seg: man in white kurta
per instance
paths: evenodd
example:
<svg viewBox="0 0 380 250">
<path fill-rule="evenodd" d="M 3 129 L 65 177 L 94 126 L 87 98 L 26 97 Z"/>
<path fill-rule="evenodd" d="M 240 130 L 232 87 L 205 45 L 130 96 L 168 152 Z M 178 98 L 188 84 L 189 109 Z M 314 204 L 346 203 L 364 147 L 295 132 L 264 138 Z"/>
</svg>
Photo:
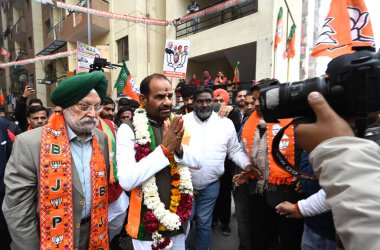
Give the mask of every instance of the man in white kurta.
<svg viewBox="0 0 380 250">
<path fill-rule="evenodd" d="M 222 175 L 224 171 L 224 163 L 227 155 L 237 165 L 243 169 L 248 167 L 252 167 L 250 160 L 238 141 L 235 129 L 231 120 L 226 118 L 222 118 L 212 111 L 212 90 L 207 88 L 203 89 L 202 88 L 195 91 L 193 99 L 194 111 L 184 116 L 183 118 L 189 140 L 189 150 L 199 156 L 199 162 L 198 169 L 191 169 L 193 186 L 195 191 L 195 201 L 193 209 L 193 216 L 195 217 L 197 234 L 196 245 L 196 249 L 210 249 L 212 240 L 212 231 L 211 226 L 213 209 L 219 193 L 219 179 Z"/>
</svg>

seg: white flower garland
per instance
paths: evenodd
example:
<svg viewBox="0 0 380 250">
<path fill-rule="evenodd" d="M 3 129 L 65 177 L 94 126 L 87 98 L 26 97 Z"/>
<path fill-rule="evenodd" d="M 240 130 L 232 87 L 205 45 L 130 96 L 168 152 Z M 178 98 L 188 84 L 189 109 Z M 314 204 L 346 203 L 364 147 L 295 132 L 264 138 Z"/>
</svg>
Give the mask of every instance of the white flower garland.
<svg viewBox="0 0 380 250">
<path fill-rule="evenodd" d="M 153 176 L 142 184 L 142 189 L 144 196 L 144 204 L 147 208 L 151 210 L 161 224 L 171 231 L 177 230 L 181 227 L 180 217 L 176 214 L 165 208 L 165 204 L 161 202 L 159 195 L 155 176 Z M 147 115 L 145 109 L 140 108 L 135 110 L 133 122 L 135 129 L 136 140 L 139 145 L 144 145 L 151 142 L 150 137 L 149 128 Z M 180 184 L 178 188 L 182 193 L 193 195 L 193 189 L 190 172 L 187 166 L 178 163 L 177 167 L 179 171 L 180 179 Z M 153 233 L 153 240 L 156 244 L 162 240 L 162 236 L 157 231 Z"/>
</svg>

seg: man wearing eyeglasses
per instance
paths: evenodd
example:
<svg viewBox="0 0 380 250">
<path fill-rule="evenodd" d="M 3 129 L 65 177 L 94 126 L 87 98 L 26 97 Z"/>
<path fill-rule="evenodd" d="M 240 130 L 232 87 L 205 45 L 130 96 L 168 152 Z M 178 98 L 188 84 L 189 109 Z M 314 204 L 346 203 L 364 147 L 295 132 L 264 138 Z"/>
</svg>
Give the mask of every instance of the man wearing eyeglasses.
<svg viewBox="0 0 380 250">
<path fill-rule="evenodd" d="M 83 73 L 64 79 L 51 95 L 51 100 L 54 104 L 63 108 L 63 113 L 53 113 L 47 125 L 21 134 L 16 138 L 11 156 L 6 168 L 4 180 L 6 187 L 6 192 L 2 209 L 12 237 L 12 249 L 40 249 L 57 248 L 80 249 L 108 249 L 108 189 L 109 163 L 107 138 L 105 134 L 96 128 L 101 107 L 101 100 L 105 97 L 107 88 L 107 81 L 102 72 L 96 71 L 91 73 Z"/>
</svg>

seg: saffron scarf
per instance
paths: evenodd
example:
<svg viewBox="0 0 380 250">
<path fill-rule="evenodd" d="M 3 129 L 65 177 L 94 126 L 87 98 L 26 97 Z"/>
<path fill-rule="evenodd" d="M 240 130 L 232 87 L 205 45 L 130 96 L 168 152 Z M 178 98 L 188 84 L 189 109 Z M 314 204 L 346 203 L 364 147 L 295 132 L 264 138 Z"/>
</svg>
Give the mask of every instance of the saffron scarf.
<svg viewBox="0 0 380 250">
<path fill-rule="evenodd" d="M 62 114 L 53 114 L 49 119 L 48 123 L 42 130 L 40 152 L 40 181 L 39 186 L 40 230 L 40 249 L 74 249 L 74 244 L 73 212 L 74 208 L 72 175 L 72 160 L 68 135 L 65 122 Z M 92 192 L 89 249 L 108 249 L 108 207 L 107 172 L 105 160 L 95 136 L 93 134 L 92 141 L 92 154 L 90 163 L 91 173 L 91 186 Z"/>
<path fill-rule="evenodd" d="M 269 173 L 268 182 L 275 185 L 286 184 L 290 185 L 293 180 L 293 176 L 281 168 L 274 160 L 272 154 L 272 145 L 273 139 L 275 135 L 281 128 L 285 126 L 293 120 L 291 119 L 280 119 L 278 123 L 267 123 L 267 147 L 268 151 Z M 254 141 L 256 142 L 255 148 L 255 153 L 253 156 L 254 163 L 256 161 L 257 153 L 259 148 L 260 140 L 254 140 L 254 138 L 260 117 L 259 117 L 255 111 L 248 119 L 244 126 L 242 130 L 242 144 L 249 156 L 252 156 L 252 148 Z M 295 151 L 294 138 L 294 129 L 291 125 L 285 132 L 284 136 L 281 140 L 280 145 L 282 152 L 287 158 L 290 163 L 294 165 L 295 158 L 294 155 Z M 266 167 L 262 166 L 259 166 L 260 170 L 262 170 Z M 264 136 L 262 139 L 266 139 Z M 265 174 L 268 171 L 264 171 Z M 250 176 L 251 178 L 254 176 Z"/>
</svg>

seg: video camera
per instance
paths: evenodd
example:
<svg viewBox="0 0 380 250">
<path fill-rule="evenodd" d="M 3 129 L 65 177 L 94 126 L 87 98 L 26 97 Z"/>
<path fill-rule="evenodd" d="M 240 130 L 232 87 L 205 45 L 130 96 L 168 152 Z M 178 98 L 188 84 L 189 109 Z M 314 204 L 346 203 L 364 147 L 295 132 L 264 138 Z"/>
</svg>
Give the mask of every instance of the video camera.
<svg viewBox="0 0 380 250">
<path fill-rule="evenodd" d="M 291 82 L 281 84 L 276 80 L 267 83 L 260 87 L 260 102 L 262 114 L 265 121 L 270 123 L 277 122 L 277 119 L 305 116 L 308 117 L 314 117 L 314 113 L 308 104 L 307 99 L 308 94 L 313 91 L 318 91 L 324 96 L 332 108 L 341 116 L 354 118 L 356 122 L 356 127 L 363 135 L 368 121 L 368 113 L 376 111 L 380 111 L 380 52 L 376 53 L 373 49 L 366 47 L 355 47 L 356 52 L 351 54 L 342 55 L 332 60 L 328 65 L 326 72 L 327 76 L 311 78 L 303 81 Z"/>
</svg>

